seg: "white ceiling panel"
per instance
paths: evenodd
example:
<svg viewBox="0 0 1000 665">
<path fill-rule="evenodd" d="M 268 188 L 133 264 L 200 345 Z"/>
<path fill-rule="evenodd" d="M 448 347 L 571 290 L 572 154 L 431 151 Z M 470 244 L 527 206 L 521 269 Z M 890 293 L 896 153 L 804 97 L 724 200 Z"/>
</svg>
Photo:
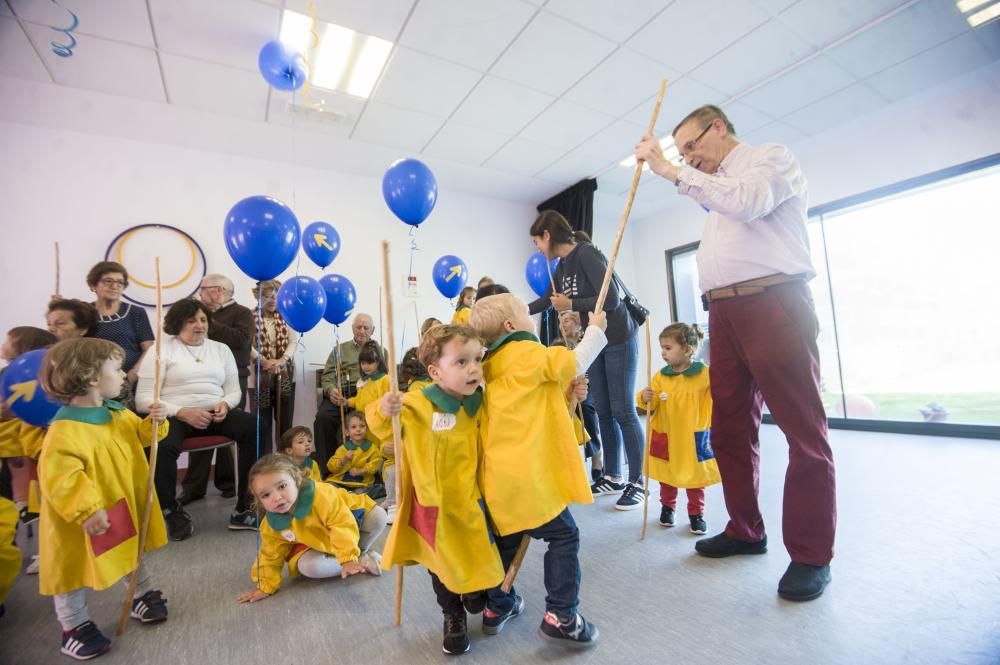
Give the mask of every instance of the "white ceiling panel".
<svg viewBox="0 0 1000 665">
<path fill-rule="evenodd" d="M 784 25 L 772 20 L 737 42 L 693 72 L 695 78 L 729 94 L 734 95 L 771 75 L 812 51 L 812 47 L 794 34 Z"/>
<path fill-rule="evenodd" d="M 509 81 L 486 75 L 479 83 L 454 114 L 452 120 L 468 126 L 514 135 L 539 114 L 555 100 L 554 96 L 548 95 Z"/>
<path fill-rule="evenodd" d="M 78 25 L 73 34 L 90 35 L 152 48 L 154 43 L 145 2 L 141 0 L 75 0 L 58 4 L 52 2 L 33 0 L 10 0 L 12 7 L 20 19 L 55 28 L 69 28 L 73 22 L 70 11 L 77 16 Z M 64 34 L 51 30 L 52 40 L 66 39 Z"/>
<path fill-rule="evenodd" d="M 865 80 L 871 87 L 892 101 L 900 99 L 976 69 L 992 61 L 991 55 L 970 31 L 960 36 L 879 73 Z"/>
<path fill-rule="evenodd" d="M 552 14 L 541 12 L 536 16 L 494 66 L 490 72 L 498 76 L 551 94 L 560 95 L 591 70 L 616 48 L 615 43 L 596 35 Z"/>
<path fill-rule="evenodd" d="M 725 105 L 723 109 L 736 131 L 738 136 L 751 132 L 763 126 L 773 122 L 774 118 L 747 104 L 741 101 L 737 101 Z"/>
<path fill-rule="evenodd" d="M 413 154 L 418 153 L 442 124 L 441 119 L 405 109 L 401 109 L 376 102 L 369 102 L 353 133 L 352 138 L 362 141 L 398 149 Z M 401 153 L 400 157 L 407 156 Z"/>
<path fill-rule="evenodd" d="M 400 44 L 485 72 L 537 11 L 536 7 L 519 0 L 506 0 L 500 3 L 489 0 L 422 0 L 415 9 L 400 40 Z"/>
<path fill-rule="evenodd" d="M 149 0 L 159 48 L 166 52 L 249 70 L 256 71 L 259 52 L 263 45 L 278 36 L 281 12 L 278 8 L 244 0 Z"/>
<path fill-rule="evenodd" d="M 396 40 L 414 4 L 414 0 L 313 0 L 316 10 L 316 20 L 336 24 L 368 35 L 372 35 L 390 41 Z M 308 15 L 309 0 L 287 0 L 286 5 L 287 9 Z"/>
<path fill-rule="evenodd" d="M 562 100 L 558 100 L 547 109 L 519 134 L 522 138 L 559 148 L 567 152 L 586 139 L 600 131 L 614 120 L 612 116 Z"/>
<path fill-rule="evenodd" d="M 423 151 L 426 154 L 451 160 L 462 164 L 479 165 L 499 150 L 509 139 L 508 135 L 462 125 L 454 122 L 448 122 Z"/>
<path fill-rule="evenodd" d="M 265 116 L 268 86 L 258 73 L 164 53 L 160 55 L 166 87 L 171 103 L 180 106 L 255 120 L 263 120 Z"/>
<path fill-rule="evenodd" d="M 609 166 L 609 160 L 603 160 L 583 153 L 579 150 L 574 150 L 540 172 L 538 176 L 542 178 L 570 185 L 595 175 Z"/>
<path fill-rule="evenodd" d="M 766 12 L 747 0 L 677 0 L 654 19 L 628 42 L 628 46 L 643 54 L 682 72 L 690 71 L 770 18 Z"/>
<path fill-rule="evenodd" d="M 5 2 L 0 2 L 0 17 L 13 17 L 13 13 Z"/>
<path fill-rule="evenodd" d="M 608 162 L 618 162 L 625 159 L 631 155 L 635 144 L 639 141 L 646 128 L 640 125 L 624 120 L 618 120 L 585 141 L 578 149 L 584 154 L 602 159 Z"/>
<path fill-rule="evenodd" d="M 792 126 L 782 122 L 774 122 L 739 137 L 743 141 L 750 145 L 757 145 L 765 143 L 779 143 L 785 145 L 792 145 L 806 138 L 807 134 Z"/>
<path fill-rule="evenodd" d="M 993 60 L 1000 59 L 1000 20 L 994 20 L 989 23 L 978 27 L 973 30 L 973 33 L 979 41 L 982 46 L 989 52 Z"/>
<path fill-rule="evenodd" d="M 567 150 L 536 143 L 520 138 L 515 138 L 504 146 L 483 165 L 488 168 L 526 176 L 533 176 L 565 154 Z"/>
<path fill-rule="evenodd" d="M 886 105 L 886 100 L 863 83 L 859 83 L 831 95 L 783 118 L 785 123 L 808 134 L 817 134 L 836 126 L 858 118 Z"/>
<path fill-rule="evenodd" d="M 905 60 L 936 45 L 955 37 L 969 29 L 968 23 L 957 9 L 953 0 L 925 0 L 901 12 L 827 52 L 829 58 L 857 77 L 864 78 Z"/>
<path fill-rule="evenodd" d="M 821 46 L 845 35 L 902 4 L 904 0 L 801 0 L 780 14 L 778 20 L 788 26 L 798 35 L 814 46 Z"/>
<path fill-rule="evenodd" d="M 671 80 L 680 77 L 678 72 L 660 63 L 638 54 L 628 48 L 621 48 L 609 57 L 564 95 L 564 99 L 616 116 L 624 114 L 655 92 L 661 79 Z"/>
<path fill-rule="evenodd" d="M 20 26 L 14 18 L 6 18 L 0 17 L 0 75 L 51 83 L 52 81 Z"/>
<path fill-rule="evenodd" d="M 817 56 L 793 70 L 740 98 L 744 102 L 764 112 L 776 117 L 780 117 L 855 83 L 856 79 L 824 56 Z"/>
<path fill-rule="evenodd" d="M 668 83 L 654 133 L 658 136 L 669 134 L 679 121 L 700 105 L 721 103 L 727 96 L 722 93 L 690 77 Z M 654 108 L 656 95 L 654 94 L 642 102 L 623 118 L 629 121 L 638 124 L 646 131 Z"/>
<path fill-rule="evenodd" d="M 82 35 L 76 35 L 78 43 L 70 57 L 63 58 L 56 55 L 49 46 L 52 32 L 48 27 L 31 23 L 24 23 L 28 36 L 40 54 L 56 83 L 150 101 L 166 102 L 158 64 L 153 50 Z"/>
<path fill-rule="evenodd" d="M 550 0 L 545 6 L 546 10 L 575 22 L 616 42 L 621 43 L 640 29 L 657 13 L 670 4 L 673 0 L 630 0 L 626 2 L 610 2 L 606 0 Z"/>
<path fill-rule="evenodd" d="M 753 4 L 757 5 L 766 11 L 772 16 L 776 16 L 789 7 L 799 1 L 797 0 L 752 0 Z"/>
<path fill-rule="evenodd" d="M 431 56 L 400 46 L 392 57 L 371 99 L 442 118 L 449 116 L 470 91 L 482 75 L 477 71 Z"/>
<path fill-rule="evenodd" d="M 345 138 L 349 137 L 364 108 L 365 100 L 333 91 L 313 88 L 307 92 L 295 93 L 294 110 L 289 106 L 293 103 L 292 94 L 285 92 L 271 91 L 268 122 L 292 128 L 297 135 L 301 130 Z"/>
<path fill-rule="evenodd" d="M 624 167 L 617 165 L 602 174 L 599 178 L 599 186 L 608 192 L 618 195 L 626 195 L 630 191 L 635 172 L 635 166 Z M 644 169 L 640 177 L 639 192 L 650 182 L 656 180 L 664 180 L 659 176 L 653 173 L 648 169 Z M 624 197 L 621 201 L 622 207 L 618 213 L 623 211 L 625 201 Z"/>
</svg>

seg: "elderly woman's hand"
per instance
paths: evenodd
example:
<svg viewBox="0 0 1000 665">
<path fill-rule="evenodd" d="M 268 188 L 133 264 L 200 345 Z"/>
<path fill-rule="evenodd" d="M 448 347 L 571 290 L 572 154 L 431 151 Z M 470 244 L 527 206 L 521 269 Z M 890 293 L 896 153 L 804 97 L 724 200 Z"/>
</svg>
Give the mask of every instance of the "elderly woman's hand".
<svg viewBox="0 0 1000 665">
<path fill-rule="evenodd" d="M 212 423 L 212 413 L 203 409 L 191 408 L 185 407 L 178 410 L 175 417 L 185 423 L 199 430 L 205 429 Z"/>
<path fill-rule="evenodd" d="M 215 422 L 222 422 L 228 414 L 229 408 L 226 402 L 222 401 L 217 404 L 211 413 L 212 420 Z"/>
</svg>

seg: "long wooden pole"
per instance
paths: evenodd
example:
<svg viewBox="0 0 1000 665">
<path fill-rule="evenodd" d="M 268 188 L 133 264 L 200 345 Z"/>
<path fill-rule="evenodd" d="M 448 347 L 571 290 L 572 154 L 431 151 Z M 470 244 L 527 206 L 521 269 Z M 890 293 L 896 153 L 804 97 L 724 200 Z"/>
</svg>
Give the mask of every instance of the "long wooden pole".
<svg viewBox="0 0 1000 665">
<path fill-rule="evenodd" d="M 159 440 L 158 435 L 159 423 L 152 420 L 152 432 L 147 480 L 146 500 L 141 520 L 136 568 L 130 578 L 116 631 L 119 636 L 125 632 L 132 605 L 133 598 L 139 577 L 153 504 L 154 492 L 154 482 Z M 162 294 L 159 257 L 155 258 L 156 298 L 156 312 L 155 363 L 153 393 L 153 404 L 158 404 L 160 395 L 161 362 L 162 319 Z"/>
<path fill-rule="evenodd" d="M 653 400 L 646 403 L 646 435 L 643 466 L 644 484 L 643 516 L 641 534 L 641 540 L 645 540 L 647 528 L 648 511 L 650 451 L 652 432 L 652 412 Z M 647 361 L 647 385 L 652 385 L 652 351 L 650 325 L 648 317 L 645 323 L 645 334 Z"/>
<path fill-rule="evenodd" d="M 389 245 L 388 241 L 383 240 L 382 245 L 383 267 L 383 276 L 386 318 L 386 349 L 391 392 L 395 394 L 399 392 L 398 375 L 395 354 L 394 326 L 391 293 L 391 286 L 389 262 Z M 402 445 L 400 416 L 397 414 L 392 417 L 393 448 L 395 456 L 395 484 L 396 500 L 400 502 L 402 495 L 401 481 L 403 473 L 404 457 Z M 400 627 L 402 619 L 402 602 L 404 569 L 401 565 L 397 566 L 395 612 L 395 625 Z"/>
</svg>

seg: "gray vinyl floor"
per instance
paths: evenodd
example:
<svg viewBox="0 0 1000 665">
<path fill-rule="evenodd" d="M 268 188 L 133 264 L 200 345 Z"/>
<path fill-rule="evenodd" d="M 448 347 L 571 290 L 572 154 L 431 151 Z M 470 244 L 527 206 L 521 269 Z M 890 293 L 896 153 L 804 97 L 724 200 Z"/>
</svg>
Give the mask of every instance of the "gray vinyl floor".
<svg viewBox="0 0 1000 665">
<path fill-rule="evenodd" d="M 460 660 L 468 665 L 545 662 L 655 663 L 948 664 L 1000 663 L 1000 481 L 1000 443 L 834 431 L 831 435 L 838 465 L 839 529 L 832 584 L 820 599 L 803 605 L 779 601 L 774 589 L 788 561 L 780 539 L 781 486 L 786 456 L 784 439 L 775 427 L 763 428 L 761 500 L 772 546 L 766 555 L 712 561 L 693 554 L 694 536 L 681 527 L 668 530 L 656 526 L 657 504 L 651 504 L 648 539 L 639 542 L 641 511 L 616 512 L 611 498 L 573 509 L 582 533 L 582 612 L 601 628 L 600 645 L 585 654 L 569 652 L 543 643 L 535 633 L 543 611 L 542 544 L 533 543 L 517 583 L 527 609 L 497 637 L 483 636 L 477 619 L 470 620 L 473 649 Z M 295 580 L 270 599 L 251 606 L 238 606 L 236 596 L 251 587 L 248 570 L 255 553 L 256 534 L 225 530 L 230 501 L 211 496 L 191 506 L 197 530 L 194 538 L 156 551 L 148 560 L 169 601 L 170 621 L 151 628 L 134 623 L 99 662 L 159 664 L 202 663 L 280 664 L 377 663 L 413 665 L 453 661 L 440 651 L 441 623 L 426 571 L 413 567 L 406 570 L 403 627 L 393 627 L 394 575 L 332 580 Z M 0 622 L 0 665 L 71 662 L 59 653 L 59 630 L 48 598 L 37 595 L 37 578 L 21 576 L 6 601 L 7 614 Z M 91 617 L 111 636 L 123 593 L 122 587 L 90 596 Z M 718 485 L 707 492 L 710 534 L 724 527 L 725 510 Z"/>
</svg>

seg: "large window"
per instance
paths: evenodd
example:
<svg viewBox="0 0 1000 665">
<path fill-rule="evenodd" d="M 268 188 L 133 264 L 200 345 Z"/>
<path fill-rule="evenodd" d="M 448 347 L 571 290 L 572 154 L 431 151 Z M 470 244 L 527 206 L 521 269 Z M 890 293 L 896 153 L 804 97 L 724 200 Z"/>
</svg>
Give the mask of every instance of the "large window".
<svg viewBox="0 0 1000 665">
<path fill-rule="evenodd" d="M 983 434 L 982 425 L 993 433 L 1000 422 L 1000 226 L 996 222 L 1000 200 L 1000 155 L 811 210 L 809 233 L 817 278 L 810 282 L 821 327 L 819 342 L 822 367 L 823 398 L 832 424 L 887 423 L 907 426 L 885 428 L 918 431 L 960 430 L 953 433 Z M 697 299 L 695 245 L 667 252 L 675 319 L 697 321 L 705 316 Z"/>
</svg>

